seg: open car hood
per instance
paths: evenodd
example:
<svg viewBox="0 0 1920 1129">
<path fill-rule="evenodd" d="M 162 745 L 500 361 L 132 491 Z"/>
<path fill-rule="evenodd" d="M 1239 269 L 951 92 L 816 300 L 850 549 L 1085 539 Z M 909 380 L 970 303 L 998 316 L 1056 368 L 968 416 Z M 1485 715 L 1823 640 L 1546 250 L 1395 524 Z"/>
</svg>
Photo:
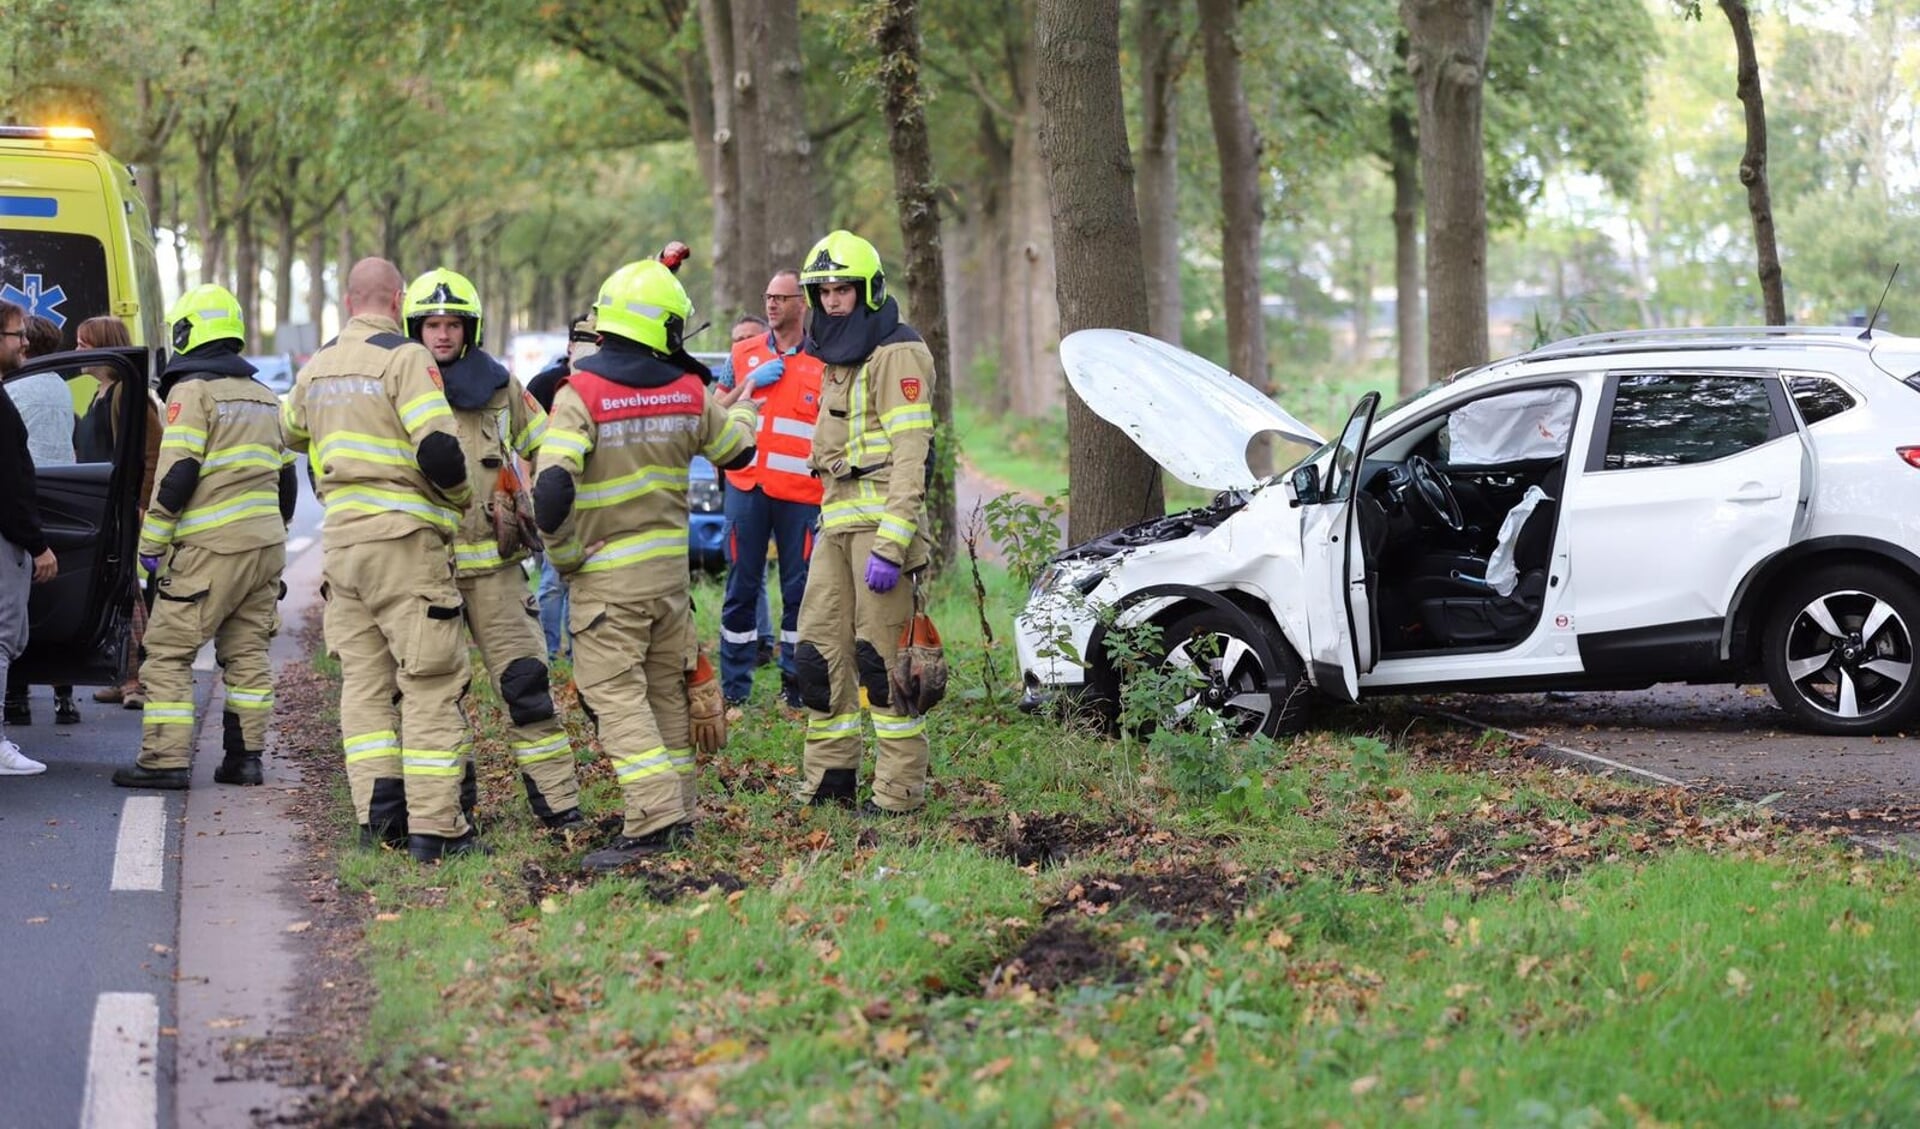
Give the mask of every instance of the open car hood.
<svg viewBox="0 0 1920 1129">
<path fill-rule="evenodd" d="M 1116 329 L 1089 329 L 1071 333 L 1061 342 L 1060 356 L 1071 387 L 1098 416 L 1125 432 L 1151 457 L 1181 482 L 1209 490 L 1248 489 L 1259 481 L 1246 460 L 1249 443 L 1268 431 L 1292 442 L 1316 447 L 1325 441 L 1317 433 L 1231 373 L 1212 362 L 1147 335 Z"/>
</svg>

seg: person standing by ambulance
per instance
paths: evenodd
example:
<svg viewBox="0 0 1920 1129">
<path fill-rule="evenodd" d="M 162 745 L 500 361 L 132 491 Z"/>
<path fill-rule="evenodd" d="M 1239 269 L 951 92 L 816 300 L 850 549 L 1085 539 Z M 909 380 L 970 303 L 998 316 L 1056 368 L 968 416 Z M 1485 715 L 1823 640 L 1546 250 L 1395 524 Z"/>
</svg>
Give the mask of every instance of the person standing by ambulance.
<svg viewBox="0 0 1920 1129">
<path fill-rule="evenodd" d="M 683 335 L 693 306 L 669 267 L 655 259 L 623 266 L 604 282 L 594 307 L 600 350 L 579 360 L 559 388 L 536 466 L 534 500 L 538 523 L 555 566 L 568 578 L 575 681 L 621 786 L 626 815 L 621 833 L 612 845 L 584 857 L 585 870 L 608 870 L 676 847 L 691 837 L 695 795 L 694 731 L 689 716 L 693 681 L 712 691 L 710 670 L 688 676 L 694 657 L 688 565 L 688 464 L 702 452 L 721 470 L 745 466 L 752 460 L 756 413 L 751 401 L 726 410 L 709 396 L 696 361 L 685 353 Z M 710 721 L 721 724 L 717 691 L 702 706 Z"/>
<path fill-rule="evenodd" d="M 854 804 L 863 749 L 862 704 L 873 719 L 877 748 L 871 799 L 861 808 L 870 814 L 903 814 L 925 805 L 929 757 L 924 718 L 890 697 L 889 674 L 903 629 L 914 614 L 913 582 L 901 578 L 925 567 L 930 554 L 923 528 L 927 466 L 931 453 L 933 356 L 917 332 L 900 320 L 897 302 L 887 294 L 881 260 L 871 243 L 842 229 L 818 241 L 805 260 L 800 277 L 814 315 L 812 352 L 824 363 L 821 411 L 809 462 L 825 484 L 820 528 L 800 613 L 795 661 L 800 693 L 808 714 L 801 799 L 812 804 Z"/>
<path fill-rule="evenodd" d="M 797 270 L 781 270 L 772 276 L 764 296 L 769 332 L 733 344 L 730 367 L 736 393 L 759 404 L 759 427 L 753 464 L 727 474 L 726 503 L 731 563 L 721 617 L 721 685 L 729 704 L 743 704 L 751 693 L 759 640 L 757 613 L 765 598 L 766 552 L 770 537 L 778 550 L 782 607 L 778 650 L 784 703 L 795 710 L 802 707 L 793 666 L 798 619 L 824 486 L 808 464 L 820 408 L 822 361 L 810 352 L 812 341 L 806 331 L 806 307 Z"/>
<path fill-rule="evenodd" d="M 405 283 L 393 263 L 373 257 L 354 264 L 346 280 L 344 304 L 349 321 L 300 371 L 283 414 L 290 443 L 307 446 L 324 512 L 322 536 L 326 643 L 342 670 L 340 717 L 348 782 L 363 841 L 405 845 L 418 862 L 484 850 L 460 802 L 472 744 L 460 703 L 470 676 L 450 546 L 472 494 L 466 459 L 441 376 L 426 347 L 400 333 Z"/>
<path fill-rule="evenodd" d="M 538 546 L 523 538 L 521 505 L 530 503 L 517 457 L 531 462 L 547 429 L 547 415 L 501 363 L 483 351 L 483 309 L 477 289 L 467 277 L 441 267 L 418 276 L 408 288 L 404 317 L 408 336 L 425 344 L 440 372 L 468 462 L 467 475 L 476 488 L 454 540 L 455 573 L 466 620 L 510 721 L 509 740 L 532 812 L 551 831 L 583 827 L 574 749 L 553 705 L 536 601 L 521 565 Z"/>
<path fill-rule="evenodd" d="M 112 783 L 127 788 L 188 789 L 195 718 L 193 662 L 210 637 L 224 678 L 223 761 L 213 774 L 216 783 L 262 785 L 262 759 L 274 702 L 272 667 L 268 652 L 285 561 L 285 538 L 299 490 L 283 438 L 280 402 L 241 355 L 245 337 L 242 308 L 229 290 L 205 284 L 182 297 L 168 314 L 175 355 L 160 379 L 166 406 L 154 494 L 142 524 L 137 553 L 142 571 L 155 579 L 156 598 L 146 632 L 140 680 L 148 690 L 137 762 L 113 772 Z"/>
</svg>

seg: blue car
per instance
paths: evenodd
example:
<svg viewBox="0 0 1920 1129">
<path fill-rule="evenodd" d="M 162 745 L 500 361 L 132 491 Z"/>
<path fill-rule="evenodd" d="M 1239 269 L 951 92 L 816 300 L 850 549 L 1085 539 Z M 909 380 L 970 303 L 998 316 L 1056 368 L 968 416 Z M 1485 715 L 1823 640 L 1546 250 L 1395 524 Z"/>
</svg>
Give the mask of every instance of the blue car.
<svg viewBox="0 0 1920 1129">
<path fill-rule="evenodd" d="M 724 489 L 719 473 L 711 462 L 703 456 L 695 455 L 691 463 L 688 493 L 689 515 L 689 560 L 693 568 L 722 574 L 726 570 L 725 543 Z"/>
</svg>

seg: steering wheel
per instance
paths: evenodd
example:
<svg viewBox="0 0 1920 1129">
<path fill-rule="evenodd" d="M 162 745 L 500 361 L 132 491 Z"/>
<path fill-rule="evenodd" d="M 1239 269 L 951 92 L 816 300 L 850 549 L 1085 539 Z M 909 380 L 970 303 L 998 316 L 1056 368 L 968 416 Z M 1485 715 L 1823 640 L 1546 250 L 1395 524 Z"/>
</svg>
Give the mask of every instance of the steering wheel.
<svg viewBox="0 0 1920 1129">
<path fill-rule="evenodd" d="M 1419 497 L 1434 517 L 1451 532 L 1461 532 L 1464 528 L 1463 512 L 1447 478 L 1430 460 L 1423 456 L 1415 455 L 1408 459 L 1407 466 Z"/>
</svg>

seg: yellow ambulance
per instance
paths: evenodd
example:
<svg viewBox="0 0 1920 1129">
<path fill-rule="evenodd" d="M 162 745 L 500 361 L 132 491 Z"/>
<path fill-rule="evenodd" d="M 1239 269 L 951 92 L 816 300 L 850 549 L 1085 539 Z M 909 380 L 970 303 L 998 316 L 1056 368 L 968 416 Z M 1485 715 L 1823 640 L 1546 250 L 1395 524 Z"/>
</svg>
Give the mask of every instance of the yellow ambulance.
<svg viewBox="0 0 1920 1129">
<path fill-rule="evenodd" d="M 126 322 L 134 344 L 164 349 L 164 309 L 150 217 L 131 170 L 102 149 L 86 128 L 0 125 L 0 298 L 53 321 L 61 329 L 66 348 L 73 348 L 76 327 L 89 317 L 111 313 Z"/>
</svg>

